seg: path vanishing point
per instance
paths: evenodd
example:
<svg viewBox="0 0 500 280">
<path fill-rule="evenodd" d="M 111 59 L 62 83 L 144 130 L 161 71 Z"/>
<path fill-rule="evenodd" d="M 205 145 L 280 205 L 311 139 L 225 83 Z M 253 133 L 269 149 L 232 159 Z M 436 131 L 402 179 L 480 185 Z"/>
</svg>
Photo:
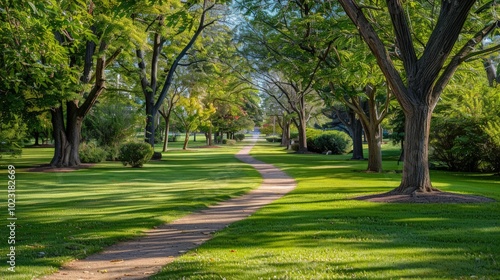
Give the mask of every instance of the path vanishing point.
<svg viewBox="0 0 500 280">
<path fill-rule="evenodd" d="M 160 271 L 162 267 L 173 261 L 177 257 L 198 246 L 212 238 L 213 233 L 224 228 L 231 223 L 244 219 L 262 207 L 281 197 L 295 188 L 296 182 L 282 171 L 272 165 L 257 160 L 248 155 L 258 138 L 258 135 L 254 135 L 251 145 L 246 146 L 236 154 L 237 158 L 255 168 L 263 176 L 263 181 L 259 188 L 251 191 L 245 195 L 225 201 L 201 211 L 193 213 L 184 217 L 146 232 L 144 236 L 130 241 L 118 243 L 106 248 L 102 252 L 90 256 L 84 259 L 71 262 L 63 266 L 57 273 L 39 278 L 45 280 L 73 280 L 100 279 L 126 280 L 147 279 Z"/>
</svg>

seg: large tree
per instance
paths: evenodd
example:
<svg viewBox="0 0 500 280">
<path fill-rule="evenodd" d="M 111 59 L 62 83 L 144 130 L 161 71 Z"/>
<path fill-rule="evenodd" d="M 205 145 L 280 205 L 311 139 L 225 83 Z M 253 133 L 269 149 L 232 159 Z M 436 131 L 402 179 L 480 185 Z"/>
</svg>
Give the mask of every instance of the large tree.
<svg viewBox="0 0 500 280">
<path fill-rule="evenodd" d="M 491 22 L 478 31 L 459 49 L 453 52 L 454 47 L 474 5 L 478 0 L 460 0 L 441 1 L 441 5 L 434 7 L 439 11 L 436 18 L 429 17 L 429 26 L 432 31 L 427 39 L 415 35 L 408 15 L 414 15 L 406 10 L 411 6 L 404 7 L 402 0 L 387 0 L 387 9 L 390 15 L 395 37 L 395 45 L 389 45 L 385 44 L 366 15 L 364 11 L 375 7 L 358 5 L 354 0 L 339 0 L 346 13 L 352 21 L 376 58 L 378 64 L 385 76 L 391 89 L 402 107 L 406 118 L 405 130 L 404 163 L 402 180 L 400 185 L 393 193 L 410 194 L 417 192 L 431 192 L 435 190 L 432 186 L 429 173 L 428 149 L 430 122 L 433 111 L 443 90 L 458 67 L 463 61 L 479 54 L 484 54 L 485 50 L 475 51 L 475 47 L 498 25 L 497 21 Z M 389 52 L 389 48 L 395 48 L 396 55 L 401 59 L 404 70 L 402 74 L 395 65 L 394 59 Z M 422 4 L 421 8 L 427 4 L 414 1 L 418 5 Z M 432 6 L 435 1 L 429 1 Z"/>
<path fill-rule="evenodd" d="M 154 146 L 155 124 L 156 116 L 161 107 L 164 106 L 164 101 L 172 85 L 176 70 L 189 55 L 189 51 L 194 45 L 204 30 L 216 22 L 221 17 L 221 12 L 216 12 L 216 8 L 227 1 L 221 0 L 217 1 L 203 0 L 201 1 L 171 1 L 146 14 L 141 14 L 145 18 L 140 19 L 144 24 L 144 32 L 150 34 L 146 46 L 139 46 L 136 51 L 138 63 L 140 82 L 145 99 L 146 121 L 145 140 Z M 146 50 L 152 50 L 149 55 Z"/>
<path fill-rule="evenodd" d="M 73 81 L 74 97 L 59 100 L 59 104 L 51 108 L 54 142 L 55 146 L 54 155 L 51 162 L 51 166 L 77 166 L 81 164 L 79 156 L 79 148 L 83 121 L 106 88 L 106 70 L 119 56 L 124 48 L 131 47 L 134 42 L 138 41 L 133 22 L 127 15 L 134 6 L 128 1 L 90 1 L 75 3 L 70 2 L 61 4 L 61 14 L 72 14 L 72 16 L 66 16 L 65 20 L 69 26 L 81 23 L 83 28 L 77 29 L 57 25 L 57 19 L 53 25 L 55 37 L 60 44 L 66 48 L 66 54 L 70 68 L 75 70 L 79 78 Z M 59 79 L 67 79 L 71 77 L 65 76 Z M 125 32 L 129 37 L 122 36 Z M 78 15 L 74 10 L 78 8 Z"/>
</svg>

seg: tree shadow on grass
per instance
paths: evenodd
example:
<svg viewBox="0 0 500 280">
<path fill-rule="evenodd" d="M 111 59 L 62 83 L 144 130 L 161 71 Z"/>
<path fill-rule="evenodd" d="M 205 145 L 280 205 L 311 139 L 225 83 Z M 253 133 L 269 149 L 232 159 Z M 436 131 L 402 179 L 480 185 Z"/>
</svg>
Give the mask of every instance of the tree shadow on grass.
<svg viewBox="0 0 500 280">
<path fill-rule="evenodd" d="M 385 278 L 465 278 L 474 277 L 493 279 L 500 275 L 500 245 L 497 241 L 500 234 L 500 213 L 498 203 L 475 205 L 413 205 L 409 207 L 401 205 L 384 205 L 372 203 L 347 201 L 340 199 L 329 203 L 324 200 L 310 201 L 316 207 L 298 205 L 293 209 L 288 202 L 282 205 L 280 201 L 244 221 L 233 224 L 195 252 L 166 267 L 155 279 L 221 279 L 214 276 L 230 279 L 267 279 L 275 276 L 279 279 Z"/>
</svg>

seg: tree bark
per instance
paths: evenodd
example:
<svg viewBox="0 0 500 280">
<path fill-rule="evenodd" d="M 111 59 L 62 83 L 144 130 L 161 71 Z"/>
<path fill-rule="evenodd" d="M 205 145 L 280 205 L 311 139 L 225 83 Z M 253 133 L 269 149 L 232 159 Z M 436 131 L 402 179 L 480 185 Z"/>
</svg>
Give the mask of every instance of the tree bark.
<svg viewBox="0 0 500 280">
<path fill-rule="evenodd" d="M 497 72 L 492 59 L 490 58 L 484 58 L 483 61 L 483 65 L 484 65 L 487 76 L 487 77 L 489 84 L 490 87 L 494 87 L 495 83 L 498 83 L 500 77 L 498 77 L 496 72 Z"/>
<path fill-rule="evenodd" d="M 187 150 L 188 142 L 189 142 L 190 132 L 188 131 L 186 131 L 185 136 L 183 147 L 183 150 Z"/>
<path fill-rule="evenodd" d="M 52 119 L 52 123 L 54 130 L 54 135 L 55 145 L 54 154 L 50 164 L 53 167 L 72 167 L 81 165 L 81 161 L 79 157 L 79 149 L 82 124 L 83 118 L 78 115 L 78 108 L 75 101 L 67 101 L 66 125 L 63 120 L 63 108 L 59 107 L 51 110 Z"/>
<path fill-rule="evenodd" d="M 298 153 L 307 153 L 308 151 L 307 142 L 306 125 L 306 121 L 304 117 L 303 116 L 299 116 L 298 125 L 297 124 L 299 134 L 298 137 L 299 138 L 298 141 L 299 146 Z"/>
<path fill-rule="evenodd" d="M 431 192 L 435 190 L 431 185 L 428 160 L 428 145 L 431 115 L 442 92 L 460 63 L 471 57 L 471 53 L 476 45 L 481 42 L 484 37 L 496 27 L 497 23 L 488 26 L 479 32 L 460 49 L 445 67 L 444 66 L 454 46 L 467 19 L 475 0 L 459 0 L 441 1 L 440 14 L 430 37 L 421 56 L 417 57 L 412 39 L 411 29 L 401 0 L 386 0 L 395 34 L 396 44 L 404 67 L 406 82 L 394 65 L 385 45 L 359 6 L 352 0 L 338 0 L 346 13 L 359 30 L 360 34 L 376 58 L 378 64 L 395 96 L 405 112 L 405 136 L 403 176 L 400 186 L 391 192 L 399 194 L 412 194 L 418 191 L 423 192 Z"/>
<path fill-rule="evenodd" d="M 382 138 L 381 128 L 380 125 L 370 125 L 367 127 L 365 127 L 365 134 L 367 135 L 368 145 L 368 164 L 367 171 L 371 172 L 375 172 L 379 173 L 383 171 L 382 162 L 381 146 Z"/>
<path fill-rule="evenodd" d="M 208 146 L 212 146 L 213 144 L 213 139 L 212 134 L 213 134 L 212 132 L 213 128 L 211 124 L 210 124 L 207 138 L 207 142 Z"/>
<path fill-rule="evenodd" d="M 163 152 L 166 152 L 168 148 L 169 129 L 170 127 L 170 119 L 172 110 L 170 109 L 172 108 L 170 105 L 168 110 L 166 110 L 163 108 L 162 110 L 158 111 L 165 121 L 165 137 L 163 145 Z"/>
<path fill-rule="evenodd" d="M 168 144 L 169 140 L 168 140 L 169 138 L 170 118 L 165 118 L 165 137 L 163 145 L 163 152 L 167 152 L 168 148 Z"/>
<path fill-rule="evenodd" d="M 432 111 L 428 105 L 415 106 L 410 112 L 405 113 L 406 120 L 405 125 L 405 135 L 403 175 L 401 185 L 391 192 L 401 194 L 412 194 L 416 192 L 427 192 L 438 191 L 432 187 L 429 173 L 428 150 L 429 135 Z"/>
<path fill-rule="evenodd" d="M 354 160 L 363 160 L 364 158 L 363 147 L 363 130 L 361 122 L 356 118 L 356 115 L 354 111 L 350 110 L 349 115 L 352 133 L 353 147 L 353 154 L 351 159 Z"/>
</svg>

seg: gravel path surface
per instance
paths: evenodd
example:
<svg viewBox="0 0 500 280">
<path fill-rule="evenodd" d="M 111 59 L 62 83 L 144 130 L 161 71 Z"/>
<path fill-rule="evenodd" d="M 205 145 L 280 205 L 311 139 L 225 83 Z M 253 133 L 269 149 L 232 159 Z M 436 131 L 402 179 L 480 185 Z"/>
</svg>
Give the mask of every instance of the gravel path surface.
<svg viewBox="0 0 500 280">
<path fill-rule="evenodd" d="M 147 231 L 145 236 L 131 241 L 116 244 L 107 248 L 103 252 L 90 256 L 85 259 L 71 262 L 54 274 L 39 279 L 51 280 L 106 279 L 145 279 L 159 272 L 161 268 L 189 250 L 195 248 L 211 238 L 213 233 L 224 228 L 231 223 L 244 219 L 262 207 L 281 197 L 295 188 L 296 182 L 283 172 L 272 165 L 256 160 L 248 154 L 257 140 L 257 135 L 254 135 L 251 145 L 245 147 L 235 156 L 240 160 L 253 166 L 263 176 L 263 182 L 260 187 L 242 196 L 228 200 L 198 212 L 194 213 L 172 222 Z"/>
</svg>

